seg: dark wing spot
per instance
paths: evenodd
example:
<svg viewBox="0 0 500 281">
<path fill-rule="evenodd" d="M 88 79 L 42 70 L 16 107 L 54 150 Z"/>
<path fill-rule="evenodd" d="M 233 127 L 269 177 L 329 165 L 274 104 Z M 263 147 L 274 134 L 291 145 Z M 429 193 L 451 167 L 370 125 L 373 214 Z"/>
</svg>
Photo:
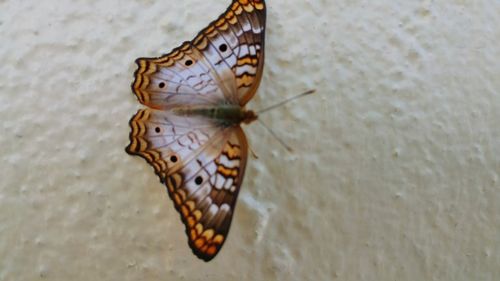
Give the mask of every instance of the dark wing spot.
<svg viewBox="0 0 500 281">
<path fill-rule="evenodd" d="M 170 157 L 170 160 L 171 162 L 176 163 L 178 159 L 177 156 L 173 155 Z"/>
<path fill-rule="evenodd" d="M 160 127 L 156 127 L 155 130 L 156 133 L 160 133 L 161 131 Z"/>
<path fill-rule="evenodd" d="M 185 65 L 188 66 L 192 65 L 193 63 L 193 61 L 191 60 L 186 60 Z"/>
<path fill-rule="evenodd" d="M 197 176 L 195 180 L 195 182 L 198 186 L 199 185 L 203 182 L 203 178 L 201 176 Z"/>
<path fill-rule="evenodd" d="M 163 88 L 167 85 L 163 82 L 160 82 L 158 86 L 160 87 L 158 88 Z"/>
<path fill-rule="evenodd" d="M 223 52 L 227 51 L 227 47 L 228 48 L 226 44 L 222 44 L 219 46 L 219 50 L 222 52 Z"/>
</svg>

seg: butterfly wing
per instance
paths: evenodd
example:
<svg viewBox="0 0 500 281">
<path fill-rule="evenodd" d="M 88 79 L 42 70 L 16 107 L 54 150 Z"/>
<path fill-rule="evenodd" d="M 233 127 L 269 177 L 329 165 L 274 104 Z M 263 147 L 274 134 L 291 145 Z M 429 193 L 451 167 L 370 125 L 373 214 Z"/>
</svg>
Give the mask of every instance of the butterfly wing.
<svg viewBox="0 0 500 281">
<path fill-rule="evenodd" d="M 248 147 L 244 133 L 239 126 L 222 127 L 211 119 L 198 116 L 180 116 L 175 114 L 175 108 L 187 108 L 198 105 L 209 105 L 232 104 L 244 106 L 255 93 L 260 82 L 264 60 L 264 45 L 266 13 L 264 0 L 234 0 L 226 12 L 199 33 L 194 40 L 186 42 L 168 54 L 157 58 L 141 58 L 136 61 L 138 66 L 132 88 L 140 102 L 151 108 L 139 110 L 131 120 L 130 145 L 125 149 L 128 153 L 141 156 L 154 167 L 155 172 L 166 185 L 169 194 L 185 225 L 190 247 L 195 255 L 208 262 L 218 253 L 226 239 L 230 226 L 238 193 L 242 182 L 246 164 Z"/>
<path fill-rule="evenodd" d="M 153 166 L 156 174 L 160 177 L 160 181 L 164 183 L 168 175 L 173 172 L 182 168 L 184 164 L 195 154 L 210 140 L 220 138 L 221 133 L 221 129 L 215 125 L 212 121 L 206 118 L 193 116 L 189 117 L 175 115 L 172 111 L 164 111 L 149 109 L 141 109 L 134 115 L 130 121 L 131 132 L 130 133 L 130 143 L 126 150 L 129 154 L 140 156 Z"/>
<path fill-rule="evenodd" d="M 264 61 L 264 50 L 266 11 L 264 0 L 234 0 L 225 13 L 203 30 L 191 41 L 185 42 L 168 54 L 157 58 L 141 58 L 137 59 L 138 68 L 132 88 L 141 103 L 152 108 L 167 109 L 188 104 L 214 104 L 227 103 L 243 105 L 247 103 L 255 93 L 260 82 Z"/>
<path fill-rule="evenodd" d="M 126 149 L 128 153 L 141 156 L 149 162 L 154 168 L 161 181 L 166 184 L 168 193 L 181 217 L 186 228 L 189 244 L 194 254 L 205 261 L 209 261 L 219 252 L 227 237 L 235 207 L 237 197 L 244 175 L 247 158 L 248 145 L 243 131 L 239 126 L 224 128 L 218 127 L 209 119 L 178 116 L 169 111 L 162 111 L 150 109 L 141 109 L 131 120 L 130 144 Z"/>
</svg>

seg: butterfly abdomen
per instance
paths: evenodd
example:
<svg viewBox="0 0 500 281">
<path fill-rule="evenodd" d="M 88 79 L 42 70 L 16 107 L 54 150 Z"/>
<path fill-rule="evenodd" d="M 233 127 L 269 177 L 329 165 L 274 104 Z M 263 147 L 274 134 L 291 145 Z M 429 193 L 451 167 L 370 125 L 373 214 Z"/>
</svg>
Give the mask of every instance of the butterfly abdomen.
<svg viewBox="0 0 500 281">
<path fill-rule="evenodd" d="M 213 119 L 222 126 L 228 127 L 242 123 L 249 123 L 257 119 L 257 115 L 253 111 L 247 110 L 237 105 L 219 105 L 217 106 L 201 106 L 197 107 L 181 108 L 173 109 L 174 113 L 178 115 L 189 116 L 201 116 Z"/>
</svg>

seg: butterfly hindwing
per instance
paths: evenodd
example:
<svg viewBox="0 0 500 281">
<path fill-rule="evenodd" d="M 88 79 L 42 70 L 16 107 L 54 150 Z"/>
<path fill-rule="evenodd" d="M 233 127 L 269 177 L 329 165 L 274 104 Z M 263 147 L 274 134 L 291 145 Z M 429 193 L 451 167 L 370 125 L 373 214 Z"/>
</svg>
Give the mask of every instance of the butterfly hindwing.
<svg viewBox="0 0 500 281">
<path fill-rule="evenodd" d="M 130 143 L 126 150 L 129 154 L 141 156 L 143 158 L 154 167 L 155 173 L 159 176 L 161 181 L 164 182 L 167 175 L 176 170 L 181 169 L 184 162 L 191 158 L 193 154 L 198 153 L 209 140 L 222 137 L 221 129 L 215 125 L 208 119 L 201 117 L 192 117 L 178 116 L 170 111 L 164 111 L 149 109 L 141 109 L 134 115 L 130 121 L 131 132 L 130 133 Z"/>
<path fill-rule="evenodd" d="M 154 168 L 156 173 L 165 184 L 169 194 L 185 225 L 190 247 L 197 256 L 207 261 L 213 258 L 218 252 L 226 240 L 234 211 L 237 197 L 244 175 L 247 157 L 247 144 L 245 136 L 240 127 L 223 128 L 211 126 L 209 120 L 202 120 L 190 117 L 180 117 L 168 112 L 148 109 L 141 109 L 131 120 L 132 131 L 130 135 L 131 143 L 127 148 L 128 153 L 143 156 Z"/>
<path fill-rule="evenodd" d="M 154 108 L 168 109 L 183 104 L 172 99 L 172 95 L 180 99 L 185 94 L 191 104 L 219 103 L 223 101 L 228 103 L 245 105 L 255 93 L 260 81 L 264 59 L 265 22 L 266 18 L 265 4 L 263 0 L 234 0 L 226 12 L 199 33 L 194 40 L 185 42 L 168 54 L 158 58 L 141 58 L 137 60 L 138 68 L 132 88 L 141 103 Z"/>
</svg>

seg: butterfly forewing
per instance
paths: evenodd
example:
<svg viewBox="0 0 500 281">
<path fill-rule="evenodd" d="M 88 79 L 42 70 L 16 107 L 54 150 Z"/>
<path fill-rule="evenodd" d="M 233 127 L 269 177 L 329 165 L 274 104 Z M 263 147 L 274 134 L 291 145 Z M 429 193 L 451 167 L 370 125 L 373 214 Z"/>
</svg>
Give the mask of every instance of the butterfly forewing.
<svg viewBox="0 0 500 281">
<path fill-rule="evenodd" d="M 255 93 L 260 82 L 264 60 L 264 43 L 266 14 L 264 0 L 234 0 L 226 12 L 204 29 L 191 41 L 185 42 L 168 54 L 157 58 L 141 58 L 137 60 L 138 67 L 132 87 L 139 101 L 150 108 L 139 110 L 130 121 L 130 143 L 126 150 L 130 154 L 141 156 L 154 167 L 155 172 L 166 186 L 169 194 L 185 225 L 190 247 L 195 255 L 206 261 L 211 260 L 219 251 L 227 238 L 238 194 L 244 175 L 248 150 L 246 138 L 238 122 L 220 122 L 208 116 L 184 114 L 194 107 L 215 108 L 222 105 L 244 106 Z"/>
<path fill-rule="evenodd" d="M 176 116 L 169 112 L 147 109 L 142 109 L 131 120 L 132 131 L 130 137 L 131 143 L 127 148 L 127 152 L 144 157 L 154 168 L 156 173 L 166 185 L 168 192 L 186 227 L 189 243 L 194 253 L 199 257 L 207 261 L 212 259 L 219 251 L 226 239 L 230 226 L 238 193 L 242 182 L 246 164 L 248 147 L 245 136 L 240 127 L 233 127 L 221 129 L 212 125 L 206 120 Z"/>
<path fill-rule="evenodd" d="M 137 60 L 138 68 L 132 88 L 141 103 L 154 108 L 168 109 L 176 106 L 183 105 L 182 101 L 172 100 L 172 96 L 181 95 L 188 95 L 191 99 L 190 104 L 219 103 L 223 102 L 242 105 L 246 104 L 255 93 L 260 81 L 264 59 L 264 47 L 266 14 L 264 1 L 250 0 L 234 0 L 225 13 L 198 34 L 193 41 L 185 42 L 168 54 L 158 58 L 141 58 Z M 192 98 L 192 96 L 200 96 L 200 99 Z"/>
<path fill-rule="evenodd" d="M 186 227 L 189 244 L 195 255 L 206 261 L 211 260 L 218 252 L 227 238 L 239 190 L 243 179 L 247 157 L 247 144 L 243 131 L 239 128 L 225 132 L 225 137 L 213 143 L 217 150 L 207 150 L 198 155 L 195 160 L 186 165 L 183 169 L 169 176 L 166 183 L 170 195 Z"/>
</svg>

